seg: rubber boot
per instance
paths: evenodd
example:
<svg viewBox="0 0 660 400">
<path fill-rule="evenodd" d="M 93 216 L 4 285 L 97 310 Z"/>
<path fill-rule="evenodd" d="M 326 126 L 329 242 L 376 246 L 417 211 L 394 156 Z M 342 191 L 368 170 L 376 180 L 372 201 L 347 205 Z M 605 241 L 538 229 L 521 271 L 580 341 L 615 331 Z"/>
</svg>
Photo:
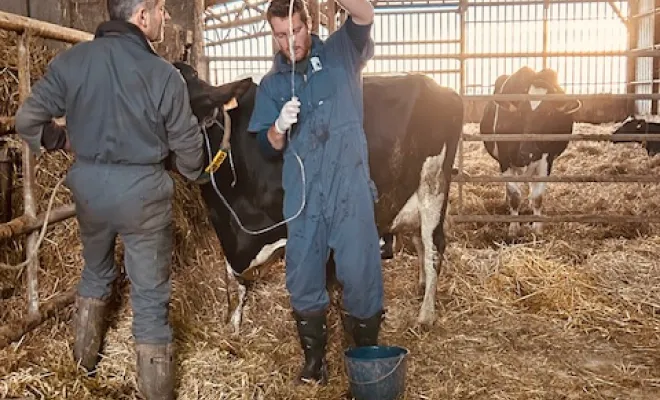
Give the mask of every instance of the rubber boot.
<svg viewBox="0 0 660 400">
<path fill-rule="evenodd" d="M 74 360 L 90 372 L 96 367 L 107 326 L 106 316 L 108 301 L 92 298 L 87 298 L 76 295 L 76 313 L 74 319 L 74 334 L 75 336 L 73 350 Z"/>
<path fill-rule="evenodd" d="M 304 364 L 296 380 L 296 384 L 307 383 L 314 381 L 322 385 L 326 385 L 328 380 L 328 375 L 327 364 L 325 356 L 327 340 L 327 335 L 326 316 L 325 312 L 303 315 L 294 311 L 299 338 L 304 354 Z"/>
<path fill-rule="evenodd" d="M 136 344 L 137 364 L 137 381 L 140 394 L 147 400 L 172 400 L 175 398 L 174 393 L 174 350 L 172 344 Z"/>
<path fill-rule="evenodd" d="M 352 339 L 353 345 L 357 347 L 368 346 L 376 346 L 378 343 L 378 337 L 384 313 L 383 311 L 379 311 L 374 315 L 366 319 L 360 319 L 347 314 L 344 316 L 343 321 L 345 333 L 349 339 Z"/>
</svg>

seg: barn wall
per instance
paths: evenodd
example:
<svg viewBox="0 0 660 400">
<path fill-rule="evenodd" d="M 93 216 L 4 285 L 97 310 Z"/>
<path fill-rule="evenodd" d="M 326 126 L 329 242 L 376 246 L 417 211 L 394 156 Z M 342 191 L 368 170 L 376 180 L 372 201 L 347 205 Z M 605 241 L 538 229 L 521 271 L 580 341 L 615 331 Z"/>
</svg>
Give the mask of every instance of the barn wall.
<svg viewBox="0 0 660 400">
<path fill-rule="evenodd" d="M 0 3 L 0 11 L 3 11 L 20 15 L 27 15 L 27 5 L 25 0 L 2 0 Z"/>
<path fill-rule="evenodd" d="M 56 0 L 52 1 L 36 0 L 0 0 L 0 10 L 41 20 L 93 33 L 98 25 L 108 19 L 106 0 Z M 193 23 L 193 13 L 192 2 L 184 0 L 168 0 L 167 7 L 172 17 L 171 23 L 166 26 L 165 41 L 155 46 L 157 52 L 170 61 L 175 61 L 180 59 L 183 53 L 185 44 L 192 35 Z M 54 42 L 49 42 L 50 46 L 64 48 L 62 44 Z"/>
</svg>

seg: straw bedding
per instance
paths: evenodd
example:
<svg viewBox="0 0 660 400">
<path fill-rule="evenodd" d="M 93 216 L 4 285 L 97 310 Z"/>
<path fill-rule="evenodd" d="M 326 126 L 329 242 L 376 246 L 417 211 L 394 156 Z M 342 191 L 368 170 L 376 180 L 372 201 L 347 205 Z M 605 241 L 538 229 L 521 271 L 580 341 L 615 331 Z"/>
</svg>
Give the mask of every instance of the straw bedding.
<svg viewBox="0 0 660 400">
<path fill-rule="evenodd" d="M 660 243 L 657 225 L 547 224 L 544 235 L 537 237 L 528 232 L 514 241 L 506 238 L 507 224 L 452 224 L 448 226 L 449 244 L 438 287 L 438 319 L 429 330 L 416 326 L 415 319 L 422 300 L 417 288 L 417 258 L 403 250 L 384 264 L 387 316 L 381 336 L 383 343 L 403 345 L 410 349 L 406 399 L 657 399 L 660 395 Z M 330 315 L 329 356 L 331 380 L 329 387 L 296 388 L 290 383 L 298 369 L 301 354 L 285 288 L 281 261 L 250 292 L 241 334 L 236 338 L 224 323 L 227 312 L 222 251 L 207 222 L 197 189 L 176 177 L 177 189 L 175 199 L 176 244 L 171 314 L 179 350 L 177 387 L 180 399 L 345 399 L 348 384 L 342 365 L 341 329 L 335 312 Z M 132 345 L 129 285 L 124 280 L 118 285 L 121 301 L 107 338 L 104 354 L 96 377 L 85 377 L 72 363 L 71 306 L 0 353 L 0 398 L 135 399 L 135 357 Z M 572 213 L 657 214 L 660 201 L 655 185 L 648 184 L 554 184 L 549 184 L 544 203 L 546 214 Z M 660 174 L 660 158 L 649 158 L 637 144 L 573 142 L 556 164 L 556 174 Z M 39 284 L 42 301 L 71 288 L 78 280 L 82 266 L 76 221 L 70 220 L 50 227 L 40 252 Z M 464 213 L 506 214 L 503 184 L 469 184 L 464 187 Z M 7 298 L 0 300 L 0 322 L 19 321 L 25 315 L 25 276 L 0 270 L 0 288 Z M 40 158 L 37 175 L 39 208 L 43 210 L 54 184 L 70 164 L 70 156 L 56 152 Z M 494 174 L 498 170 L 479 142 L 466 143 L 465 171 L 471 174 Z M 18 263 L 24 259 L 23 238 L 0 243 L 0 262 Z M 613 131 L 613 125 L 577 124 L 577 133 L 607 133 Z M 21 180 L 17 170 L 15 189 L 15 213 L 19 216 Z M 57 197 L 56 205 L 68 204 L 70 196 L 65 187 Z M 3 96 L 2 113 L 12 109 L 13 96 Z M 459 186 L 453 185 L 451 199 L 454 214 Z M 465 131 L 476 134 L 477 124 L 467 124 Z M 121 242 L 116 263 L 122 267 Z M 0 82 L 12 80 L 3 72 Z M 15 137 L 10 144 L 20 146 Z"/>
</svg>

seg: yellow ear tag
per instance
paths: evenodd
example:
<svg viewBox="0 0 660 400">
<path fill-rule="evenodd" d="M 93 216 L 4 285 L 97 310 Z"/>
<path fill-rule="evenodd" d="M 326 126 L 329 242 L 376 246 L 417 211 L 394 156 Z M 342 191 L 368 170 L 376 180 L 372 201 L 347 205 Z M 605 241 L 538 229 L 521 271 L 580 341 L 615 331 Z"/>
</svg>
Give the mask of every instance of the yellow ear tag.
<svg viewBox="0 0 660 400">
<path fill-rule="evenodd" d="M 238 103 L 235 97 L 231 97 L 233 98 L 225 104 L 224 104 L 223 108 L 227 111 L 234 109 L 238 107 Z"/>
<path fill-rule="evenodd" d="M 220 149 L 216 154 L 214 158 L 207 168 L 206 167 L 205 171 L 210 174 L 215 173 L 224 161 L 227 155 L 227 153 L 224 149 Z"/>
<path fill-rule="evenodd" d="M 221 148 L 216 154 L 212 162 L 206 167 L 205 171 L 210 174 L 215 173 L 224 161 L 227 155 L 227 151 Z M 235 97 L 232 97 L 232 99 L 222 106 L 226 112 L 227 111 L 234 109 L 238 107 L 238 103 Z"/>
</svg>

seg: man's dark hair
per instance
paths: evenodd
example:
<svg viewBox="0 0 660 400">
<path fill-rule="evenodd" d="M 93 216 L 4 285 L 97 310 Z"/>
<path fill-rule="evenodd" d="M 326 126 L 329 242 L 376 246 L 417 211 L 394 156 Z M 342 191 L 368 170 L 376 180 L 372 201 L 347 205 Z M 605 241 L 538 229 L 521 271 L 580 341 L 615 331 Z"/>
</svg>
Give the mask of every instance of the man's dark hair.
<svg viewBox="0 0 660 400">
<path fill-rule="evenodd" d="M 289 14 L 290 0 L 271 0 L 271 1 L 266 14 L 266 18 L 270 24 L 272 17 L 288 18 Z M 308 24 L 309 14 L 307 4 L 304 0 L 294 0 L 293 5 L 293 14 L 299 13 L 301 20 L 304 24 Z"/>
<path fill-rule="evenodd" d="M 107 0 L 107 7 L 109 14 L 110 20 L 115 20 L 128 21 L 133 15 L 136 9 L 139 5 L 144 4 L 148 9 L 152 9 L 155 5 L 157 0 Z"/>
</svg>

